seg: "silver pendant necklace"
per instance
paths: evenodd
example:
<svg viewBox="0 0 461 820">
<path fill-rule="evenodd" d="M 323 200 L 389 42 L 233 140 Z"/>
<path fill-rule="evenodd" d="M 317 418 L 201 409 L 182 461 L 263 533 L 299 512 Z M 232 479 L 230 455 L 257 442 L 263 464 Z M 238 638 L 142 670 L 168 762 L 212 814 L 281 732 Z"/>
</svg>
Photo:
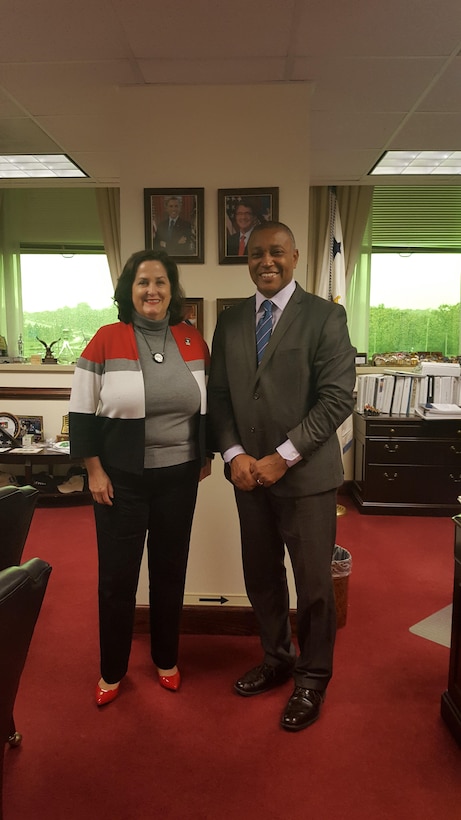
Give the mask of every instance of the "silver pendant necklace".
<svg viewBox="0 0 461 820">
<path fill-rule="evenodd" d="M 163 363 L 165 359 L 165 353 L 166 341 L 168 330 L 168 324 L 166 328 L 163 341 L 163 348 L 162 352 L 154 352 L 150 346 L 145 335 L 141 329 L 140 331 L 142 335 L 151 355 L 153 361 L 159 364 Z"/>
</svg>

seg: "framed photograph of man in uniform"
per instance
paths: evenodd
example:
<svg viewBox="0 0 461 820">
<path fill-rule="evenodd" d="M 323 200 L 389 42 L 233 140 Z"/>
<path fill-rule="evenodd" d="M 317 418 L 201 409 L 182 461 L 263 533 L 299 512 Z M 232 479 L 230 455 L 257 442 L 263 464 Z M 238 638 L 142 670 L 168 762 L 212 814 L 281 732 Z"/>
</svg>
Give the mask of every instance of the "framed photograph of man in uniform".
<svg viewBox="0 0 461 820">
<path fill-rule="evenodd" d="M 247 260 L 247 244 L 252 231 L 255 226 L 265 221 L 278 219 L 279 189 L 273 186 L 272 188 L 224 189 L 218 189 L 218 232 L 219 264 L 245 264 Z"/>
<path fill-rule="evenodd" d="M 165 189 L 146 188 L 144 192 L 145 240 L 145 249 L 164 250 L 179 263 L 204 263 L 204 188 L 178 188 Z"/>
</svg>

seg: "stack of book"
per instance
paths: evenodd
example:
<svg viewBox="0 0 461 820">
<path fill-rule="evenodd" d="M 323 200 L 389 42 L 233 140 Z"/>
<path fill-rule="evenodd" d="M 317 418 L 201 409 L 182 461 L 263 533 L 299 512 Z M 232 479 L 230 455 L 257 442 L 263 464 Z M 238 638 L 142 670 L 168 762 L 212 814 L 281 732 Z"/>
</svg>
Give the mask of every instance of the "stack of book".
<svg viewBox="0 0 461 820">
<path fill-rule="evenodd" d="M 367 406 L 373 408 L 382 413 L 392 415 L 413 415 L 418 409 L 420 415 L 428 405 L 452 407 L 451 413 L 459 416 L 452 408 L 461 405 L 461 369 L 459 363 L 450 363 L 422 362 L 420 366 L 412 370 L 385 369 L 382 373 L 358 375 L 357 380 L 357 399 L 356 408 L 358 412 L 363 413 Z"/>
<path fill-rule="evenodd" d="M 429 420 L 453 418 L 461 418 L 461 405 L 450 403 L 428 403 L 426 404 L 420 405 L 415 408 L 415 413 L 424 418 Z"/>
</svg>

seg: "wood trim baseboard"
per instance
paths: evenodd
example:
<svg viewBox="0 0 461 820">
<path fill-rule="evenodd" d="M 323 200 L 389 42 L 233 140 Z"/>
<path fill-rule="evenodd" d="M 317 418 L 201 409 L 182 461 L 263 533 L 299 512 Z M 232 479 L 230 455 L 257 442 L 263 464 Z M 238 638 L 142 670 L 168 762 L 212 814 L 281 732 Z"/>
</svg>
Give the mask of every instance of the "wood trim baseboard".
<svg viewBox="0 0 461 820">
<path fill-rule="evenodd" d="M 70 387 L 0 387 L 0 400 L 64 400 L 69 401 L 71 391 Z"/>
<path fill-rule="evenodd" d="M 259 634 L 258 624 L 253 609 L 249 607 L 224 607 L 189 605 L 182 608 L 181 634 L 190 634 L 250 636 Z M 139 633 L 149 633 L 149 609 L 148 605 L 136 606 L 134 632 Z M 296 613 L 293 609 L 290 613 L 290 619 L 292 626 L 293 634 L 295 634 L 296 622 Z"/>
<path fill-rule="evenodd" d="M 188 634 L 228 635 L 241 636 L 259 635 L 259 630 L 255 614 L 251 607 L 187 605 L 182 608 L 181 633 Z M 333 579 L 336 607 L 337 628 L 345 626 L 347 618 L 349 576 Z M 135 614 L 134 633 L 149 633 L 149 605 L 136 606 Z M 296 636 L 296 610 L 290 609 L 290 619 L 292 634 Z"/>
</svg>

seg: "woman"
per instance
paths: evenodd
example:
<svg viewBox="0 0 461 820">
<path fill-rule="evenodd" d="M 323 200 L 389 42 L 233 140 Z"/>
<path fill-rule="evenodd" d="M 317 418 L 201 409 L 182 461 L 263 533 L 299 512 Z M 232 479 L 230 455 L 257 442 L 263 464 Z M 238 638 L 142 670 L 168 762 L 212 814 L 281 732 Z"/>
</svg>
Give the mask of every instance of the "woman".
<svg viewBox="0 0 461 820">
<path fill-rule="evenodd" d="M 94 503 L 99 559 L 99 600 L 101 676 L 96 688 L 96 702 L 99 707 L 112 701 L 118 695 L 120 682 L 127 670 L 132 638 L 136 592 L 146 533 L 149 571 L 151 652 L 161 686 L 176 692 L 181 684 L 177 661 L 180 622 L 191 528 L 199 480 L 210 473 L 210 460 L 205 453 L 205 375 L 210 353 L 199 331 L 182 321 L 185 306 L 176 263 L 163 251 L 142 250 L 133 254 L 125 265 L 114 294 L 120 322 L 100 328 L 77 361 L 72 388 L 69 419 L 72 457 L 84 459 Z"/>
</svg>

